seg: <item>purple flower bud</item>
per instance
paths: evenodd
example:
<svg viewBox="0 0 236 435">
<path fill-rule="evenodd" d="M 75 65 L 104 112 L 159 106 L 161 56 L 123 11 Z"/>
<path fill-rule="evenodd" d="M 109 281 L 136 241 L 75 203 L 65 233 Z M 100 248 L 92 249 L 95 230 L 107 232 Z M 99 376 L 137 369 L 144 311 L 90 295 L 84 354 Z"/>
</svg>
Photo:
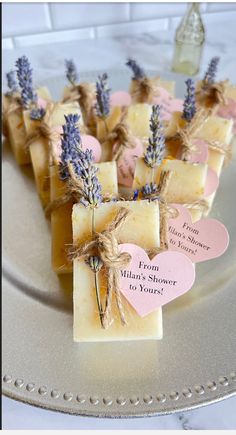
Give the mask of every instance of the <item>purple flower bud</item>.
<svg viewBox="0 0 236 435">
<path fill-rule="evenodd" d="M 66 76 L 69 82 L 73 85 L 76 85 L 74 84 L 78 83 L 78 75 L 76 67 L 74 62 L 71 58 L 71 60 L 65 60 L 66 70 Z"/>
<path fill-rule="evenodd" d="M 218 64 L 220 60 L 220 58 L 218 57 L 213 57 L 210 62 L 208 66 L 208 68 L 205 74 L 203 81 L 206 84 L 213 84 L 215 81 L 216 74 L 217 72 Z"/>
<path fill-rule="evenodd" d="M 146 77 L 146 75 L 144 71 L 138 64 L 134 59 L 130 58 L 127 59 L 126 65 L 132 70 L 133 74 L 132 80 L 133 79 L 138 80 L 142 79 Z"/>
<path fill-rule="evenodd" d="M 187 89 L 187 94 L 186 94 L 183 107 L 183 111 L 182 118 L 189 122 L 191 121 L 194 116 L 196 112 L 196 107 L 195 92 L 195 88 L 194 83 L 192 79 L 187 79 L 185 83 L 186 83 Z"/>
<path fill-rule="evenodd" d="M 98 117 L 102 118 L 106 118 L 109 115 L 110 111 L 110 93 L 111 89 L 109 89 L 107 83 L 108 76 L 105 72 L 102 76 L 98 76 L 98 80 L 96 83 L 96 103 L 95 107 L 96 111 Z"/>
<path fill-rule="evenodd" d="M 37 102 L 37 95 L 34 91 L 33 87 L 32 72 L 33 71 L 31 67 L 28 59 L 26 56 L 22 56 L 16 61 L 17 73 L 17 74 L 19 85 L 21 89 L 21 98 L 22 104 L 25 109 L 28 109 L 32 104 L 36 104 Z"/>
<path fill-rule="evenodd" d="M 152 107 L 152 113 L 150 121 L 150 129 L 152 133 L 151 137 L 149 139 L 149 144 L 144 155 L 144 160 L 147 165 L 152 168 L 161 164 L 164 156 L 165 146 L 164 128 L 161 120 L 160 113 L 161 107 L 158 105 Z"/>
</svg>

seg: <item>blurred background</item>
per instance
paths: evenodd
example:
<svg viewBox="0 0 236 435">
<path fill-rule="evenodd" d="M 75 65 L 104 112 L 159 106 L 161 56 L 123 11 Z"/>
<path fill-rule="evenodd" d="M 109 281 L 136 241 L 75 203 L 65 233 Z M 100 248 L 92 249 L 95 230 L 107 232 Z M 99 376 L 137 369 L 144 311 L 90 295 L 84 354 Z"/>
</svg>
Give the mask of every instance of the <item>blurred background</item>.
<svg viewBox="0 0 236 435">
<path fill-rule="evenodd" d="M 3 3 L 3 48 L 23 47 L 53 42 L 89 39 L 126 35 L 158 31 L 174 30 L 179 23 L 180 19 L 186 11 L 187 3 L 88 3 L 71 3 Z M 205 25 L 222 22 L 236 21 L 236 3 L 202 3 L 200 8 Z"/>
</svg>

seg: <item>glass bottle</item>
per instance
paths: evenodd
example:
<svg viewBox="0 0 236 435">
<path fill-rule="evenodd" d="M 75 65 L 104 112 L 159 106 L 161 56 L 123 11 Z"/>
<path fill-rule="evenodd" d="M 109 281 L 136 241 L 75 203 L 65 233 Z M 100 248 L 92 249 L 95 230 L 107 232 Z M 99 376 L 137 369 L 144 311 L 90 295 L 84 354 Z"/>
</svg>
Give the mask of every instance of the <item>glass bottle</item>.
<svg viewBox="0 0 236 435">
<path fill-rule="evenodd" d="M 172 70 L 176 72 L 182 73 L 188 75 L 192 75 L 196 74 L 199 70 L 200 61 L 204 42 L 205 38 L 205 32 L 199 9 L 200 5 L 199 3 L 193 3 L 188 6 L 187 11 L 176 31 L 175 40 L 175 49 L 173 62 L 172 66 Z"/>
</svg>

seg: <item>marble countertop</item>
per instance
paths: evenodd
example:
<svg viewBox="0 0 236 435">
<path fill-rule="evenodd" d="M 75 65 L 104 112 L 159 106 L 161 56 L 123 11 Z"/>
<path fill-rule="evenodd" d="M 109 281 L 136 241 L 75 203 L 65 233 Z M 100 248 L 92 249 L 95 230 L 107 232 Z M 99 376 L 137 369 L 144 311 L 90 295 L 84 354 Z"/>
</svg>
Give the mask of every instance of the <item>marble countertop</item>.
<svg viewBox="0 0 236 435">
<path fill-rule="evenodd" d="M 3 73 L 12 68 L 17 57 L 24 54 L 28 56 L 34 68 L 37 80 L 42 81 L 46 78 L 64 74 L 64 58 L 74 59 L 80 71 L 85 71 L 115 69 L 122 69 L 127 56 L 136 57 L 146 69 L 154 70 L 163 77 L 170 73 L 170 66 L 173 53 L 173 44 L 174 34 L 170 32 L 156 32 L 105 39 L 86 40 L 44 45 L 33 47 L 16 48 L 3 51 Z M 3 429 L 94 429 L 96 423 L 96 429 L 236 429 L 236 395 L 235 397 L 193 411 L 166 416 L 137 419 L 115 420 L 96 419 L 81 417 L 66 415 L 40 409 L 3 397 Z M 217 55 L 221 56 L 218 78 L 223 79 L 228 78 L 235 82 L 236 57 L 234 57 L 236 41 L 235 24 L 233 20 L 221 26 L 220 32 L 215 31 L 217 24 L 213 23 L 208 25 L 207 32 L 207 41 L 204 49 L 200 74 L 204 71 L 211 57 Z M 5 78 L 3 74 L 3 83 L 5 86 Z"/>
</svg>

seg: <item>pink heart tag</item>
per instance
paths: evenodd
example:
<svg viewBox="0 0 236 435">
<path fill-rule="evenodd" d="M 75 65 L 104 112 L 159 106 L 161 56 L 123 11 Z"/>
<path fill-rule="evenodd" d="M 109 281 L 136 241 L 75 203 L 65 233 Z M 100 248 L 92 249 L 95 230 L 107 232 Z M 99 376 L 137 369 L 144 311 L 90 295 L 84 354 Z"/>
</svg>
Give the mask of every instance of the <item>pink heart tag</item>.
<svg viewBox="0 0 236 435">
<path fill-rule="evenodd" d="M 168 91 L 161 87 L 156 88 L 159 94 L 158 96 L 153 98 L 153 104 L 157 104 L 161 106 L 161 111 L 162 119 L 165 120 L 170 120 L 173 112 L 179 111 L 182 112 L 183 108 L 183 100 L 181 99 L 175 99 L 170 95 Z"/>
<path fill-rule="evenodd" d="M 228 103 L 225 105 L 220 107 L 217 112 L 216 115 L 227 119 L 233 119 L 234 123 L 233 132 L 236 133 L 236 101 L 232 99 L 228 98 Z"/>
<path fill-rule="evenodd" d="M 110 99 L 110 105 L 113 106 L 127 106 L 131 105 L 131 96 L 128 92 L 122 91 L 119 91 L 112 93 Z"/>
<path fill-rule="evenodd" d="M 190 260 L 194 263 L 205 261 L 221 256 L 227 249 L 229 242 L 229 235 L 227 230 L 223 224 L 217 220 L 205 218 L 193 223 L 192 224 L 191 216 L 187 209 L 179 204 L 173 204 L 172 206 L 177 209 L 179 213 L 179 217 L 169 219 L 169 250 L 178 251 L 188 256 Z"/>
<path fill-rule="evenodd" d="M 216 191 L 219 185 L 219 178 L 216 172 L 210 168 L 208 166 L 206 182 L 204 193 L 204 197 L 208 197 L 209 196 Z"/>
<path fill-rule="evenodd" d="M 208 151 L 208 147 L 207 143 L 203 140 L 199 139 L 195 139 L 193 142 L 196 148 L 196 152 L 192 153 L 189 159 L 189 162 L 194 163 L 206 163 L 208 159 L 209 152 Z"/>
<path fill-rule="evenodd" d="M 43 109 L 46 109 L 48 102 L 48 101 L 40 97 L 38 97 L 37 102 L 39 107 Z"/>
<path fill-rule="evenodd" d="M 151 260 L 143 249 L 137 245 L 128 243 L 119 245 L 121 252 L 128 252 L 131 256 L 131 260 L 127 267 L 121 270 L 121 282 L 120 288 L 121 292 L 137 312 L 139 316 L 144 317 L 174 299 L 186 293 L 193 285 L 195 278 L 195 267 L 188 257 L 180 253 L 168 251 L 163 252 L 157 255 Z"/>
<path fill-rule="evenodd" d="M 135 138 L 134 137 L 134 142 L 136 146 L 133 148 L 126 148 L 123 153 L 121 157 L 117 160 L 117 165 L 118 183 L 123 186 L 132 187 L 134 175 L 136 161 L 139 156 L 140 158 L 143 154 L 143 147 L 142 143 L 139 139 Z M 115 153 L 117 148 L 117 144 L 114 144 L 113 149 L 113 154 Z"/>
</svg>

